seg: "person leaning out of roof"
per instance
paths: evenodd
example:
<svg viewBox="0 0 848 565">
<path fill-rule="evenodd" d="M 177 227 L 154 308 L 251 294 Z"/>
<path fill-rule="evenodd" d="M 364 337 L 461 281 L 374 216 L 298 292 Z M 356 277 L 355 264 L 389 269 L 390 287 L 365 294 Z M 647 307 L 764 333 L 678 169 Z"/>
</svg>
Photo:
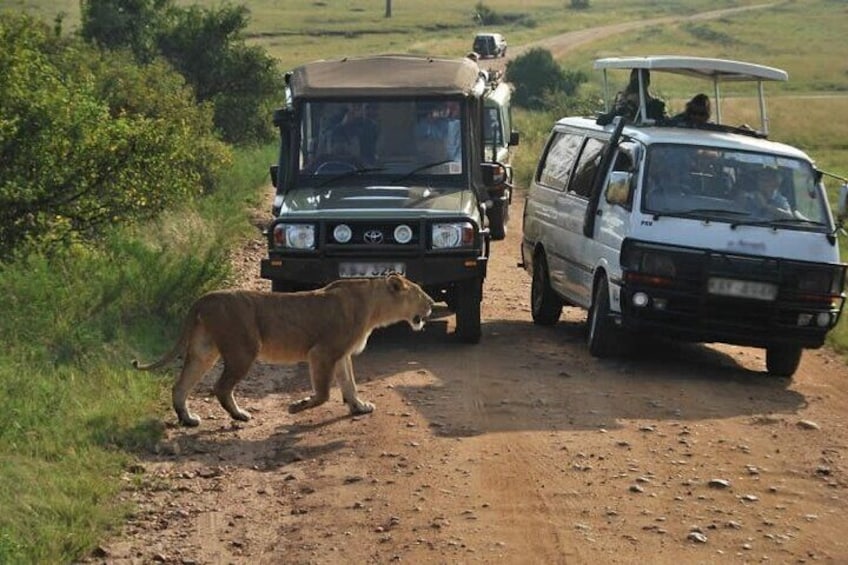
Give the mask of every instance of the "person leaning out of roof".
<svg viewBox="0 0 848 565">
<path fill-rule="evenodd" d="M 684 111 L 672 117 L 670 120 L 671 125 L 680 126 L 697 127 L 708 123 L 711 117 L 711 107 L 709 98 L 706 94 L 700 93 L 694 96 L 686 103 Z"/>
<path fill-rule="evenodd" d="M 650 85 L 650 72 L 646 69 L 631 69 L 630 78 L 624 90 L 617 93 L 612 110 L 605 114 L 601 114 L 596 120 L 599 125 L 605 125 L 611 122 L 615 116 L 622 116 L 630 121 L 641 121 L 640 112 L 640 88 L 644 99 L 647 120 L 661 121 L 667 118 L 665 102 L 651 93 L 649 89 Z"/>
</svg>

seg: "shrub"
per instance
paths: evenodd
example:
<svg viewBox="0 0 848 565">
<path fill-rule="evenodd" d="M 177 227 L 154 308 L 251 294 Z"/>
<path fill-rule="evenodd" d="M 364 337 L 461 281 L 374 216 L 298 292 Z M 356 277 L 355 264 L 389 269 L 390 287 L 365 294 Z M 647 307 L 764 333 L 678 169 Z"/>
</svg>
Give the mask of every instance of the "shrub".
<svg viewBox="0 0 848 565">
<path fill-rule="evenodd" d="M 96 241 L 108 226 L 153 217 L 166 208 L 199 192 L 228 161 L 228 150 L 215 139 L 209 113 L 199 109 L 184 88 L 173 88 L 183 82 L 164 64 L 137 67 L 120 55 L 102 56 L 78 40 L 64 40 L 26 16 L 0 15 L 0 73 L 6 80 L 0 81 L 0 153 L 4 167 L 0 168 L 0 259 L 8 259 L 24 247 L 40 247 L 46 251 L 80 242 Z"/>
<path fill-rule="evenodd" d="M 162 55 L 179 71 L 194 90 L 198 102 L 212 104 L 215 124 L 224 140 L 232 143 L 247 144 L 272 140 L 274 133 L 269 117 L 282 89 L 282 79 L 274 61 L 261 48 L 246 46 L 242 33 L 247 26 L 249 10 L 245 7 L 225 4 L 216 9 L 205 9 L 195 6 L 179 9 L 172 0 L 87 0 L 83 5 L 83 37 L 109 50 L 128 49 L 140 63 L 147 63 Z"/>
<path fill-rule="evenodd" d="M 540 110 L 548 107 L 546 100 L 553 94 L 574 95 L 580 84 L 585 82 L 589 79 L 583 71 L 566 71 L 558 65 L 549 51 L 541 48 L 533 48 L 508 63 L 506 68 L 505 79 L 517 86 L 513 99 L 515 104 L 526 108 Z"/>
</svg>

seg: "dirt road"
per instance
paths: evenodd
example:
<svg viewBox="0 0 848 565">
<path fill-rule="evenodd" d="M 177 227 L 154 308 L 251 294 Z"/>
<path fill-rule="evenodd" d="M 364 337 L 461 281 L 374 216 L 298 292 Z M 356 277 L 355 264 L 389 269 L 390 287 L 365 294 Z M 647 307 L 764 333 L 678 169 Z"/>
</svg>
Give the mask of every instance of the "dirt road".
<svg viewBox="0 0 848 565">
<path fill-rule="evenodd" d="M 765 375 L 762 351 L 747 348 L 654 343 L 629 360 L 599 361 L 590 357 L 584 344 L 585 313 L 569 308 L 556 328 L 534 327 L 529 314 L 529 276 L 517 267 L 520 231 L 512 229 L 506 241 L 496 243 L 485 289 L 483 339 L 478 346 L 460 345 L 451 340 L 452 318 L 435 319 L 420 335 L 400 327 L 378 333 L 355 363 L 362 396 L 378 405 L 373 415 L 350 418 L 336 389 L 330 403 L 313 411 L 290 417 L 284 407 L 309 389 L 306 367 L 257 366 L 236 393 L 255 419 L 245 424 L 232 423 L 211 395 L 208 380 L 194 396 L 193 406 L 205 420 L 198 429 L 177 428 L 169 413 L 165 441 L 127 478 L 127 494 L 141 509 L 118 538 L 103 544 L 93 561 L 111 563 L 512 563 L 847 562 L 848 552 L 844 515 L 848 496 L 848 368 L 829 351 L 807 351 L 793 383 Z M 265 287 L 252 273 L 263 248 L 257 243 L 243 260 L 248 286 Z"/>
<path fill-rule="evenodd" d="M 514 220 L 507 240 L 495 243 L 485 288 L 483 339 L 478 346 L 461 345 L 451 340 L 452 317 L 436 318 L 421 334 L 394 328 L 377 334 L 355 364 L 362 396 L 378 405 L 373 415 L 350 418 L 335 389 L 330 404 L 291 417 L 285 406 L 309 390 L 306 367 L 257 366 L 235 393 L 255 419 L 245 424 L 231 422 L 211 395 L 209 378 L 193 396 L 193 407 L 204 420 L 199 429 L 178 428 L 169 412 L 165 440 L 127 475 L 126 496 L 140 509 L 118 536 L 104 542 L 89 562 L 206 564 L 351 563 L 643 563 L 848 562 L 845 510 L 848 503 L 848 370 L 844 361 L 827 350 L 806 352 L 793 382 L 767 377 L 760 349 L 651 342 L 627 360 L 599 361 L 590 357 L 584 344 L 585 312 L 567 308 L 562 321 L 552 329 L 533 326 L 529 310 L 530 277 L 517 267 L 521 223 Z M 255 278 L 265 246 L 256 240 L 234 260 L 244 275 L 243 286 L 268 289 L 267 282 Z"/>
</svg>

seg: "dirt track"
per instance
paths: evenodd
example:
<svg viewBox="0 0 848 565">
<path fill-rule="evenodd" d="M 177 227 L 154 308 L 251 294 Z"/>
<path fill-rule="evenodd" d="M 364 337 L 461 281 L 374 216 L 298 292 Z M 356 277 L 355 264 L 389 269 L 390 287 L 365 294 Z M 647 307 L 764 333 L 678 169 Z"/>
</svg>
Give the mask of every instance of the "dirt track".
<svg viewBox="0 0 848 565">
<path fill-rule="evenodd" d="M 103 544 L 102 561 L 110 563 L 460 563 L 554 563 L 833 562 L 848 561 L 844 513 L 848 496 L 848 372 L 843 361 L 826 351 L 806 352 L 794 383 L 766 376 L 762 351 L 747 348 L 653 343 L 628 360 L 599 361 L 590 357 L 583 342 L 585 314 L 572 308 L 555 328 L 534 327 L 529 314 L 529 276 L 517 267 L 519 234 L 514 228 L 506 241 L 496 243 L 485 289 L 483 342 L 476 346 L 460 345 L 451 340 L 452 318 L 436 319 L 420 335 L 398 327 L 378 333 L 355 363 L 362 396 L 378 405 L 374 415 L 350 418 L 335 389 L 330 403 L 311 412 L 291 417 L 284 407 L 309 389 L 306 368 L 257 367 L 236 392 L 243 406 L 255 415 L 249 424 L 233 424 L 211 396 L 208 380 L 194 396 L 193 406 L 204 419 L 199 429 L 187 430 L 168 422 L 167 439 L 135 472 L 142 488 L 126 493 L 142 508 L 119 539 Z"/>
<path fill-rule="evenodd" d="M 828 350 L 806 352 L 794 382 L 767 377 L 760 349 L 651 342 L 628 360 L 599 361 L 590 357 L 584 343 L 585 313 L 570 308 L 555 328 L 534 327 L 529 314 L 529 276 L 517 267 L 521 221 L 513 221 L 507 241 L 495 243 L 485 288 L 483 339 L 478 346 L 459 345 L 451 339 L 452 317 L 437 318 L 419 335 L 398 327 L 376 334 L 355 364 L 362 396 L 378 405 L 374 415 L 350 418 L 335 388 L 330 404 L 293 417 L 284 408 L 309 390 L 306 368 L 257 367 L 235 393 L 255 418 L 247 424 L 232 423 L 211 395 L 209 379 L 193 396 L 193 407 L 205 421 L 196 429 L 177 428 L 169 413 L 165 441 L 127 477 L 127 494 L 141 509 L 117 538 L 104 542 L 93 562 L 118 563 L 521 563 L 633 563 L 848 562 L 848 540 L 844 532 L 848 479 L 848 367 Z M 268 289 L 256 276 L 264 246 L 257 240 L 235 262 L 245 272 L 244 286 Z"/>
</svg>

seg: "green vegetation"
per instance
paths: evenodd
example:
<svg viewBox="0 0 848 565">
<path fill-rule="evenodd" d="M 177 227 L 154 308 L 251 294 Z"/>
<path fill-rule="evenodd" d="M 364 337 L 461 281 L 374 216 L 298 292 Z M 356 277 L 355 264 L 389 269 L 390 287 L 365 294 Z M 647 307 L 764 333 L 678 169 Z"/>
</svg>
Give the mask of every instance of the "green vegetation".
<svg viewBox="0 0 848 565">
<path fill-rule="evenodd" d="M 67 563 L 93 549 L 109 528 L 120 522 L 131 509 L 114 501 L 125 477 L 132 485 L 131 460 L 152 450 L 161 435 L 171 378 L 138 373 L 128 365 L 131 357 L 149 358 L 167 347 L 188 304 L 202 292 L 230 284 L 229 251 L 255 229 L 241 211 L 258 206 L 257 186 L 264 184 L 276 147 L 237 150 L 234 165 L 220 181 L 229 189 L 216 192 L 198 204 L 168 213 L 138 229 L 117 229 L 97 248 L 76 247 L 50 258 L 36 252 L 0 269 L 0 287 L 3 315 L 0 325 L 0 459 L 0 549 L 0 563 Z"/>
<path fill-rule="evenodd" d="M 566 70 L 557 63 L 549 51 L 539 48 L 532 48 L 507 64 L 505 78 L 515 85 L 515 90 L 513 100 L 516 105 L 526 108 L 538 110 L 551 107 L 549 97 L 560 95 L 566 98 L 570 98 L 574 96 L 580 84 L 587 81 L 587 75 L 582 71 L 571 72 Z"/>
<path fill-rule="evenodd" d="M 110 51 L 128 50 L 139 64 L 146 65 L 161 57 L 170 63 L 188 83 L 200 103 L 211 103 L 214 113 L 214 122 L 224 140 L 234 143 L 270 142 L 274 133 L 267 116 L 273 111 L 273 96 L 282 89 L 282 81 L 274 62 L 261 48 L 246 46 L 241 32 L 247 27 L 247 7 L 225 4 L 217 8 L 179 8 L 170 0 L 88 0 L 82 3 L 82 20 L 81 35 L 86 42 Z"/>
<path fill-rule="evenodd" d="M 75 561 L 87 553 L 132 510 L 117 494 L 136 483 L 132 462 L 156 447 L 169 412 L 167 396 L 171 378 L 135 373 L 127 362 L 134 357 L 148 358 L 166 347 L 191 300 L 206 290 L 232 284 L 228 253 L 253 231 L 246 212 L 265 205 L 268 164 L 274 160 L 275 145 L 227 147 L 214 134 L 220 107 L 239 104 L 223 82 L 207 104 L 194 105 L 199 79 L 185 80 L 191 70 L 162 55 L 162 45 L 147 36 L 125 45 L 127 52 L 94 51 L 71 33 L 82 28 L 78 0 L 10 0 L 0 10 L 25 11 L 45 20 L 45 25 L 28 27 L 18 19 L 0 19 L 0 146 L 4 167 L 0 172 L 0 230 L 17 229 L 16 241 L 38 243 L 19 247 L 0 268 L 0 505 L 0 563 L 51 563 Z M 791 79 L 786 85 L 768 85 L 772 136 L 808 149 L 824 168 L 848 176 L 848 122 L 833 117 L 846 115 L 848 84 L 844 63 L 848 42 L 841 25 L 845 11 L 838 1 L 791 2 L 722 19 L 653 27 L 584 46 L 556 64 L 565 76 L 586 76 L 574 94 L 548 91 L 539 103 L 549 110 L 514 112 L 523 139 L 515 160 L 519 186 L 526 186 L 553 120 L 565 114 L 595 110 L 601 86 L 590 62 L 601 55 L 673 53 L 745 59 L 788 69 Z M 305 0 L 254 0 L 248 14 L 232 7 L 209 11 L 176 11 L 186 17 L 167 21 L 199 29 L 230 14 L 230 31 L 244 31 L 251 44 L 279 61 L 281 69 L 314 58 L 373 52 L 427 52 L 456 55 L 467 52 L 477 26 L 472 7 L 447 0 L 396 2 L 391 20 L 384 17 L 384 2 L 363 1 L 343 4 Z M 490 0 L 484 5 L 496 15 L 531 15 L 535 28 L 519 17 L 499 25 L 513 47 L 548 35 L 631 20 L 759 3 L 751 1 L 656 0 L 647 4 L 597 0 L 574 10 L 563 0 Z M 674 106 L 691 95 L 689 83 L 671 81 L 660 92 Z M 848 351 L 848 322 L 844 317 L 831 342 Z M 46 202 L 55 206 L 33 215 L 9 208 Z M 744 122 L 750 109 L 742 98 L 730 112 Z M 63 11 L 65 15 L 58 36 L 52 21 Z M 139 1 L 136 6 L 165 6 L 168 2 Z M 842 253 L 848 253 L 848 242 L 841 236 Z M 213 9 L 218 0 L 199 3 Z M 38 156 L 26 161 L 23 150 Z"/>
</svg>

